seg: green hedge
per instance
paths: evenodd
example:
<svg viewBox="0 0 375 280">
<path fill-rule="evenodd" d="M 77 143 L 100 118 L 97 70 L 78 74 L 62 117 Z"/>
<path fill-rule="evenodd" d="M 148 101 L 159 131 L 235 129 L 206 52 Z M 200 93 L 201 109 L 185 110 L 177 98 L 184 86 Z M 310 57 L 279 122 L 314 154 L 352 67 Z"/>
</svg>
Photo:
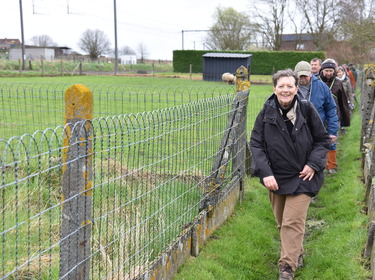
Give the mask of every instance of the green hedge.
<svg viewBox="0 0 375 280">
<path fill-rule="evenodd" d="M 324 60 L 326 55 L 325 52 L 312 52 L 290 51 L 257 51 L 251 52 L 229 51 L 224 51 L 227 53 L 237 53 L 252 54 L 251 61 L 251 65 L 250 74 L 269 75 L 281 69 L 289 68 L 294 69 L 295 66 L 299 61 L 304 60 L 309 62 L 312 58 L 317 57 Z M 190 50 L 175 50 L 173 53 L 173 64 L 174 72 L 179 73 L 189 73 L 190 69 L 190 65 L 192 65 L 192 73 L 203 73 L 203 55 L 210 52 L 220 52 L 218 51 Z"/>
</svg>

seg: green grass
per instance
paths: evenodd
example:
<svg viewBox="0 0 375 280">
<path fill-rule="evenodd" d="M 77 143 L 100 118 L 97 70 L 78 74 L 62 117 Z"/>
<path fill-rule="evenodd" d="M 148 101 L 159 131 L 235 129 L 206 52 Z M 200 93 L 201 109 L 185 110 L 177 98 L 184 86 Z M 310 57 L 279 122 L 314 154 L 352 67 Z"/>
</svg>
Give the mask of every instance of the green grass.
<svg viewBox="0 0 375 280">
<path fill-rule="evenodd" d="M 305 244 L 305 267 L 297 270 L 295 279 L 341 280 L 346 279 L 356 279 L 360 280 L 371 279 L 371 273 L 369 269 L 369 261 L 362 258 L 362 253 L 366 242 L 368 217 L 361 211 L 365 206 L 365 188 L 362 182 L 361 155 L 359 148 L 361 120 L 357 108 L 347 134 L 339 138 L 338 153 L 338 173 L 333 176 L 327 176 L 324 184 L 317 198 L 317 202 L 309 207 Z M 235 213 L 204 247 L 197 258 L 190 258 L 173 279 L 177 280 L 244 279 L 248 280 L 271 279 L 277 279 L 278 275 L 277 263 L 279 256 L 279 236 L 265 188 L 258 183 L 258 178 L 248 178 L 246 184 L 246 194 L 243 203 L 237 206 Z"/>
<path fill-rule="evenodd" d="M 135 130 L 139 129 L 133 125 L 151 124 L 156 125 L 154 129 L 144 134 L 133 132 L 130 136 L 106 137 L 96 139 L 97 149 L 106 151 L 97 155 L 93 163 L 95 165 L 94 184 L 100 186 L 94 189 L 93 204 L 93 217 L 101 217 L 105 213 L 112 213 L 99 221 L 93 230 L 93 247 L 96 251 L 101 245 L 99 241 L 114 244 L 93 257 L 93 274 L 104 276 L 103 267 L 107 265 L 106 259 L 121 263 L 145 246 L 148 240 L 153 240 L 147 249 L 146 255 L 131 259 L 134 263 L 147 263 L 182 230 L 181 224 L 187 224 L 198 211 L 198 201 L 202 194 L 199 188 L 191 189 L 192 180 L 200 180 L 212 167 L 212 162 L 205 160 L 198 165 L 195 161 L 202 158 L 207 159 L 221 139 L 221 134 L 214 136 L 216 126 L 226 126 L 229 102 L 223 102 L 224 106 L 215 108 L 215 103 L 211 107 L 210 102 L 201 103 L 206 107 L 196 107 L 197 115 L 189 118 L 195 125 L 191 126 L 183 117 L 171 124 L 168 123 L 168 114 L 161 116 L 147 114 L 135 121 L 127 123 Z M 39 172 L 57 163 L 52 162 L 58 155 L 48 154 L 44 157 L 33 157 L 18 163 L 16 175 L 12 166 L 3 175 L 3 183 L 9 183 L 31 175 L 34 177 L 3 189 L 1 195 L 7 206 L 4 216 L 6 221 L 2 226 L 6 229 L 22 221 L 26 222 L 12 230 L 13 237 L 2 243 L 3 261 L 7 273 L 18 264 L 26 262 L 30 252 L 37 252 L 42 248 L 46 248 L 55 242 L 59 235 L 60 215 L 60 206 L 45 212 L 39 219 L 38 214 L 45 209 L 58 204 L 61 200 L 61 167 Z M 53 279 L 58 275 L 58 265 L 59 253 L 57 247 L 48 251 L 28 266 L 18 272 L 18 276 L 29 276 L 38 279 Z M 50 133 L 28 144 L 29 137 L 25 138 L 24 145 L 14 142 L 3 155 L 2 163 L 13 163 L 18 155 L 12 153 L 10 147 L 24 155 L 27 151 L 31 156 L 39 143 L 48 144 L 55 148 L 59 147 L 60 140 L 56 139 Z M 208 83 L 207 93 L 216 88 L 234 91 L 235 87 L 218 83 L 187 80 L 186 86 L 195 86 Z M 270 93 L 269 87 L 253 85 L 251 95 L 262 100 Z M 109 151 L 117 142 L 129 141 L 143 143 L 133 148 L 124 148 L 116 154 L 114 150 Z M 125 184 L 120 178 L 127 172 L 152 164 L 151 170 L 141 169 Z M 163 86 L 163 79 L 143 78 L 128 78 L 136 84 L 144 80 Z M 136 229 L 132 235 L 124 237 L 124 233 L 134 222 L 144 225 Z M 143 194 L 145 198 L 133 202 L 119 211 L 115 207 Z M 91 77 L 90 81 L 98 83 L 103 82 L 114 84 L 117 80 Z M 176 178 L 172 181 L 164 183 L 169 177 L 179 174 L 180 170 L 185 170 L 186 178 Z M 249 117 L 262 103 L 250 101 Z M 210 115 L 221 115 L 224 117 L 208 125 Z M 111 124 L 107 127 L 103 121 L 101 126 L 105 135 L 110 134 Z M 161 176 L 155 181 L 149 179 L 150 171 Z M 192 146 L 199 145 L 199 150 L 186 149 L 186 144 Z M 170 124 L 172 133 L 162 133 Z M 170 115 L 185 116 L 184 110 Z M 175 89 L 179 82 L 174 79 L 165 79 L 173 82 Z M 167 121 L 161 126 L 157 124 L 160 119 Z M 38 78 L 24 78 L 35 83 Z M 123 251 L 122 257 L 113 252 Z M 39 233 L 53 233 L 47 237 Z M 132 262 L 124 270 L 131 269 Z M 44 80 L 55 80 L 51 78 L 40 78 Z M 68 84 L 68 78 L 61 78 Z M 14 97 L 9 97 L 9 101 L 14 101 Z M 142 156 L 132 156 L 133 152 Z M 189 113 L 194 109 L 190 108 Z M 167 228 L 166 232 L 161 231 Z"/>
<path fill-rule="evenodd" d="M 70 77 L 44 77 L 0 78 L 0 139 L 8 139 L 13 136 L 20 136 L 26 133 L 32 134 L 36 130 L 43 130 L 64 124 L 64 92 L 74 84 L 85 84 L 93 93 L 94 102 L 93 106 L 94 118 L 150 111 L 184 104 L 195 101 L 225 94 L 234 95 L 236 89 L 234 85 L 227 85 L 221 82 L 210 82 L 198 80 L 143 77 L 95 76 L 74 76 Z M 264 91 L 271 91 L 271 85 L 258 85 L 254 84 L 251 88 L 250 98 L 262 96 Z M 259 111 L 257 106 L 255 112 Z"/>
</svg>

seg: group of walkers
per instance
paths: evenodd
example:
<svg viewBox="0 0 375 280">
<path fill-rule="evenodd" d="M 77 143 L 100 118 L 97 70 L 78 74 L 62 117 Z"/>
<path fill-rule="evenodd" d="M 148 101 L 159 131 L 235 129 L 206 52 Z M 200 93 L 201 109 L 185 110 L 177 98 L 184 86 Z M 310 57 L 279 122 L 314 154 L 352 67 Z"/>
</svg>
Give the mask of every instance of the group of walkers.
<svg viewBox="0 0 375 280">
<path fill-rule="evenodd" d="M 323 183 L 325 175 L 333 175 L 337 173 L 336 146 L 338 135 L 346 134 L 346 127 L 350 126 L 351 113 L 355 106 L 355 75 L 349 65 L 339 65 L 332 59 L 321 60 L 315 57 L 310 62 L 301 61 L 292 69 L 281 70 L 273 75 L 274 92 L 266 101 L 262 109 L 256 118 L 250 141 L 250 145 L 253 161 L 252 171 L 254 175 L 259 176 L 262 184 L 267 188 L 270 201 L 280 235 L 281 249 L 279 261 L 279 280 L 290 280 L 294 278 L 295 271 L 302 266 L 304 253 L 303 242 L 307 212 L 312 199 L 316 197 Z"/>
</svg>

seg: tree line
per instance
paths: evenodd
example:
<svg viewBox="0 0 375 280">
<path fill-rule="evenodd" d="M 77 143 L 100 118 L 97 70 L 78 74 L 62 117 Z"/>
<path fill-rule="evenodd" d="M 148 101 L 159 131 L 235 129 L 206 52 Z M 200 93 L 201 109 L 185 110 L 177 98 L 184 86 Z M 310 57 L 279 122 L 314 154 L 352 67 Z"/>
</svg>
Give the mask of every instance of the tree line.
<svg viewBox="0 0 375 280">
<path fill-rule="evenodd" d="M 213 23 L 204 39 L 204 45 L 210 50 L 217 50 L 226 51 L 235 50 L 239 51 L 268 50 L 279 51 L 281 46 L 282 35 L 290 33 L 297 35 L 310 34 L 317 51 L 336 50 L 335 58 L 340 59 L 340 55 L 354 62 L 360 63 L 368 61 L 370 50 L 375 48 L 375 0 L 249 0 L 249 5 L 243 8 L 248 12 L 239 12 L 232 8 L 217 7 L 213 17 Z M 92 60 L 96 60 L 99 56 L 106 54 L 114 54 L 110 41 L 103 31 L 87 29 L 82 35 L 78 44 L 81 50 L 88 54 Z M 47 47 L 54 44 L 51 38 L 47 35 L 42 35 L 31 38 L 35 45 Z M 147 55 L 147 47 L 141 42 L 137 49 L 138 58 L 145 59 Z M 133 55 L 137 53 L 128 46 L 119 47 L 118 54 L 123 55 Z"/>
<path fill-rule="evenodd" d="M 298 35 L 305 34 L 310 34 L 317 51 L 324 51 L 341 46 L 337 51 L 345 52 L 345 56 L 349 57 L 358 62 L 368 59 L 366 55 L 375 45 L 375 0 L 274 0 L 249 0 L 248 12 L 239 12 L 231 8 L 225 8 L 217 7 L 214 17 L 215 22 L 207 35 L 206 44 L 211 50 L 243 50 L 262 49 L 280 51 L 282 35 L 290 33 Z"/>
</svg>

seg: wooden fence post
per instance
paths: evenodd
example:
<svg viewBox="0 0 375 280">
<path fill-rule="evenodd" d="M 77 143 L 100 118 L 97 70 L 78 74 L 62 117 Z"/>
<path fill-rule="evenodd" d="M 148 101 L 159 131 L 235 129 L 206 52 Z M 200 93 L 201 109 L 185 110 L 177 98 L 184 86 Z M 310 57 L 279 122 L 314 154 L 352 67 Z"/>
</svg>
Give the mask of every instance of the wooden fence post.
<svg viewBox="0 0 375 280">
<path fill-rule="evenodd" d="M 248 149 L 246 131 L 246 118 L 247 106 L 250 84 L 248 80 L 248 72 L 245 66 L 240 66 L 236 72 L 236 79 L 237 90 L 235 98 L 232 104 L 232 110 L 229 115 L 228 118 L 227 126 L 223 135 L 219 150 L 215 159 L 212 169 L 211 174 L 207 179 L 204 195 L 214 193 L 214 190 L 219 188 L 224 180 L 228 164 L 231 158 L 233 160 L 232 165 L 233 170 L 232 175 L 240 177 L 241 191 L 241 198 L 243 194 L 243 177 L 246 172 L 246 154 Z M 211 202 L 209 196 L 202 203 L 201 208 L 206 208 Z"/>
<path fill-rule="evenodd" d="M 244 197 L 244 177 L 250 165 L 248 161 L 251 160 L 248 156 L 250 154 L 247 137 L 247 109 L 248 99 L 250 88 L 249 73 L 247 67 L 242 66 L 237 69 L 236 74 L 236 85 L 237 97 L 239 104 L 238 112 L 239 118 L 238 123 L 238 127 L 236 130 L 236 134 L 237 144 L 234 146 L 233 153 L 235 155 L 233 159 L 233 174 L 237 173 L 240 177 L 240 189 L 241 193 L 240 198 L 243 199 Z"/>
<path fill-rule="evenodd" d="M 91 127 L 93 100 L 92 92 L 85 85 L 74 85 L 65 92 L 65 133 L 62 159 L 63 163 L 62 198 L 62 214 L 60 254 L 60 279 L 89 279 L 90 263 L 90 250 L 92 207 L 92 131 Z"/>
<path fill-rule="evenodd" d="M 44 76 L 44 62 L 42 57 L 41 59 L 41 66 L 42 76 Z"/>
<path fill-rule="evenodd" d="M 364 167 L 365 155 L 363 152 L 365 143 L 371 142 L 372 134 L 372 128 L 375 118 L 375 113 L 373 110 L 375 103 L 374 81 L 375 81 L 374 68 L 369 68 L 365 70 L 363 81 L 362 94 L 361 98 L 362 102 L 361 106 L 362 112 L 362 120 L 361 137 L 361 141 L 360 146 L 362 153 L 362 168 Z"/>
</svg>

